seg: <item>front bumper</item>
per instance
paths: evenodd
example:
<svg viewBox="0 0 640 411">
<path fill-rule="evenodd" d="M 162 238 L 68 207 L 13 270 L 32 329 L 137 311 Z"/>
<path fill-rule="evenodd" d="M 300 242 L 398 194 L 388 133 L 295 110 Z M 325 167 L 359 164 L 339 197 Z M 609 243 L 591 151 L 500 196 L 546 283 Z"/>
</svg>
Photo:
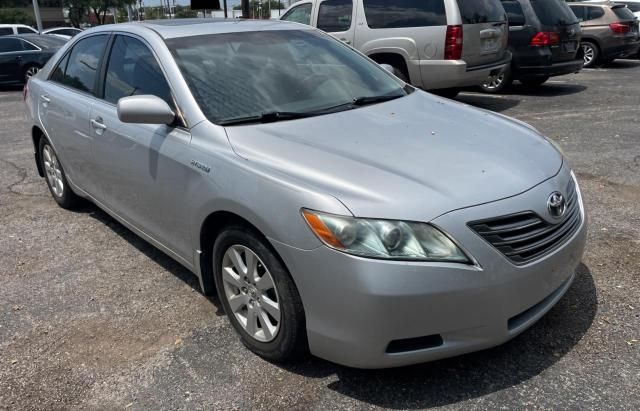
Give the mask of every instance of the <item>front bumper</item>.
<svg viewBox="0 0 640 411">
<path fill-rule="evenodd" d="M 464 60 L 410 60 L 408 63 L 411 80 L 420 79 L 422 84 L 414 84 L 426 90 L 449 88 L 458 88 L 481 85 L 489 76 L 498 74 L 503 71 L 510 63 L 511 59 L 511 53 L 506 51 L 504 59 L 482 66 L 468 67 Z"/>
<path fill-rule="evenodd" d="M 306 316 L 309 347 L 314 355 L 337 363 L 360 368 L 379 368 L 399 366 L 439 359 L 495 346 L 516 336 L 534 323 L 558 301 L 569 287 L 584 250 L 586 239 L 586 218 L 584 214 L 579 228 L 560 248 L 534 262 L 517 267 L 467 227 L 466 222 L 503 215 L 522 210 L 532 210 L 543 216 L 546 210 L 546 199 L 550 193 L 566 186 L 570 177 L 567 169 L 563 169 L 557 176 L 520 195 L 491 203 L 451 212 L 431 221 L 460 242 L 464 249 L 478 261 L 477 265 L 388 261 L 360 258 L 322 247 L 307 251 L 276 243 L 274 245 L 291 272 L 301 294 Z M 440 335 L 441 344 L 428 348 L 389 352 L 390 342 Z"/>
</svg>

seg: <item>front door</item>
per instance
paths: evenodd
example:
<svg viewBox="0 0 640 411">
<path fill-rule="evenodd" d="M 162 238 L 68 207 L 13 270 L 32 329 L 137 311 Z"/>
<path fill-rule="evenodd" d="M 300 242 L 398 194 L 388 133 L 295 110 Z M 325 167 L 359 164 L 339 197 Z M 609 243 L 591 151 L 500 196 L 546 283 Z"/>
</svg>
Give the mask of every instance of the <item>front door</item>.
<svg viewBox="0 0 640 411">
<path fill-rule="evenodd" d="M 353 0 L 323 0 L 319 5 L 316 21 L 316 27 L 328 33 L 347 44 L 353 45 L 355 38 L 355 9 L 353 6 Z"/>
<path fill-rule="evenodd" d="M 192 258 L 192 247 L 189 229 L 188 208 L 188 183 L 195 170 L 190 167 L 189 153 L 191 134 L 178 123 L 170 125 L 142 124 L 128 124 L 120 121 L 117 114 L 117 103 L 120 98 L 133 95 L 154 95 L 162 98 L 175 109 L 175 105 L 169 85 L 152 51 L 141 39 L 126 35 L 116 35 L 106 67 L 103 98 L 93 105 L 90 119 L 95 148 L 96 164 L 106 205 L 129 223 L 167 247 L 170 251 L 191 262 Z"/>
<path fill-rule="evenodd" d="M 6 83 L 17 82 L 22 79 L 21 66 L 21 62 L 23 50 L 22 41 L 16 38 L 0 38 L 0 83 Z"/>
</svg>

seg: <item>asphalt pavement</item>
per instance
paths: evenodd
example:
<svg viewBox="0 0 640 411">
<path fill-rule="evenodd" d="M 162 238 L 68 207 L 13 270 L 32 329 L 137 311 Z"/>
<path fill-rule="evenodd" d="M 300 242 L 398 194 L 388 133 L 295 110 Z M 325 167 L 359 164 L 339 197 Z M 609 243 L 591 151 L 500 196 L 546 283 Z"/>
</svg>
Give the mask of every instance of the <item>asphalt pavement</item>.
<svg viewBox="0 0 640 411">
<path fill-rule="evenodd" d="M 435 407 L 477 409 L 640 409 L 640 62 L 620 60 L 606 67 L 553 79 L 535 91 L 517 85 L 507 94 L 493 96 L 465 91 L 457 100 L 527 121 L 560 144 L 580 181 L 590 220 L 588 248 L 576 280 L 564 298 L 536 325 L 512 341 L 492 349 L 455 358 L 398 369 L 366 371 L 346 368 L 313 357 L 295 365 L 283 366 L 267 362 L 245 350 L 222 313 L 218 300 L 200 294 L 196 279 L 189 272 L 91 204 L 71 213 L 56 206 L 36 170 L 20 89 L 0 89 L 0 409 L 282 409 L 358 409 L 382 407 L 408 409 Z"/>
</svg>

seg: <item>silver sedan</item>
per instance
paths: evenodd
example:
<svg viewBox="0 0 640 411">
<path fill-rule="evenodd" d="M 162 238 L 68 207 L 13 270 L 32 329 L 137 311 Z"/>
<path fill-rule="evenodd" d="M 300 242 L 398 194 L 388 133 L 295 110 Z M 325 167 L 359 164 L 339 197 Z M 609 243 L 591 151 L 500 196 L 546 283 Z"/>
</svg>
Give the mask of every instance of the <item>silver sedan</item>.
<svg viewBox="0 0 640 411">
<path fill-rule="evenodd" d="M 84 197 L 196 274 L 205 293 L 216 291 L 232 325 L 248 349 L 272 361 L 291 360 L 307 353 L 354 367 L 389 367 L 433 360 L 494 346 L 518 335 L 545 314 L 569 288 L 585 247 L 586 218 L 578 183 L 567 162 L 552 142 L 524 123 L 434 96 L 407 85 L 344 44 L 315 29 L 293 23 L 265 21 L 216 21 L 200 19 L 111 25 L 87 30 L 72 39 L 26 86 L 25 99 L 31 118 L 36 164 L 58 205 L 69 209 Z"/>
</svg>

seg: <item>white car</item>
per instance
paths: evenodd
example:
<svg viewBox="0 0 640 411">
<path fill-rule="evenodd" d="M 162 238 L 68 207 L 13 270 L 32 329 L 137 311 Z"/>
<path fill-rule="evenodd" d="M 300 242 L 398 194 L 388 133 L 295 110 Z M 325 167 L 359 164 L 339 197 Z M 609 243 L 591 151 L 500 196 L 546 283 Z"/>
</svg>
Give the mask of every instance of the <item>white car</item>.
<svg viewBox="0 0 640 411">
<path fill-rule="evenodd" d="M 0 36 L 6 35 L 25 34 L 39 34 L 37 30 L 29 26 L 21 24 L 0 24 Z"/>
<path fill-rule="evenodd" d="M 77 28 L 71 27 L 54 27 L 56 28 L 51 28 L 43 30 L 43 34 L 54 35 L 67 40 L 82 32 L 82 30 Z"/>
</svg>

